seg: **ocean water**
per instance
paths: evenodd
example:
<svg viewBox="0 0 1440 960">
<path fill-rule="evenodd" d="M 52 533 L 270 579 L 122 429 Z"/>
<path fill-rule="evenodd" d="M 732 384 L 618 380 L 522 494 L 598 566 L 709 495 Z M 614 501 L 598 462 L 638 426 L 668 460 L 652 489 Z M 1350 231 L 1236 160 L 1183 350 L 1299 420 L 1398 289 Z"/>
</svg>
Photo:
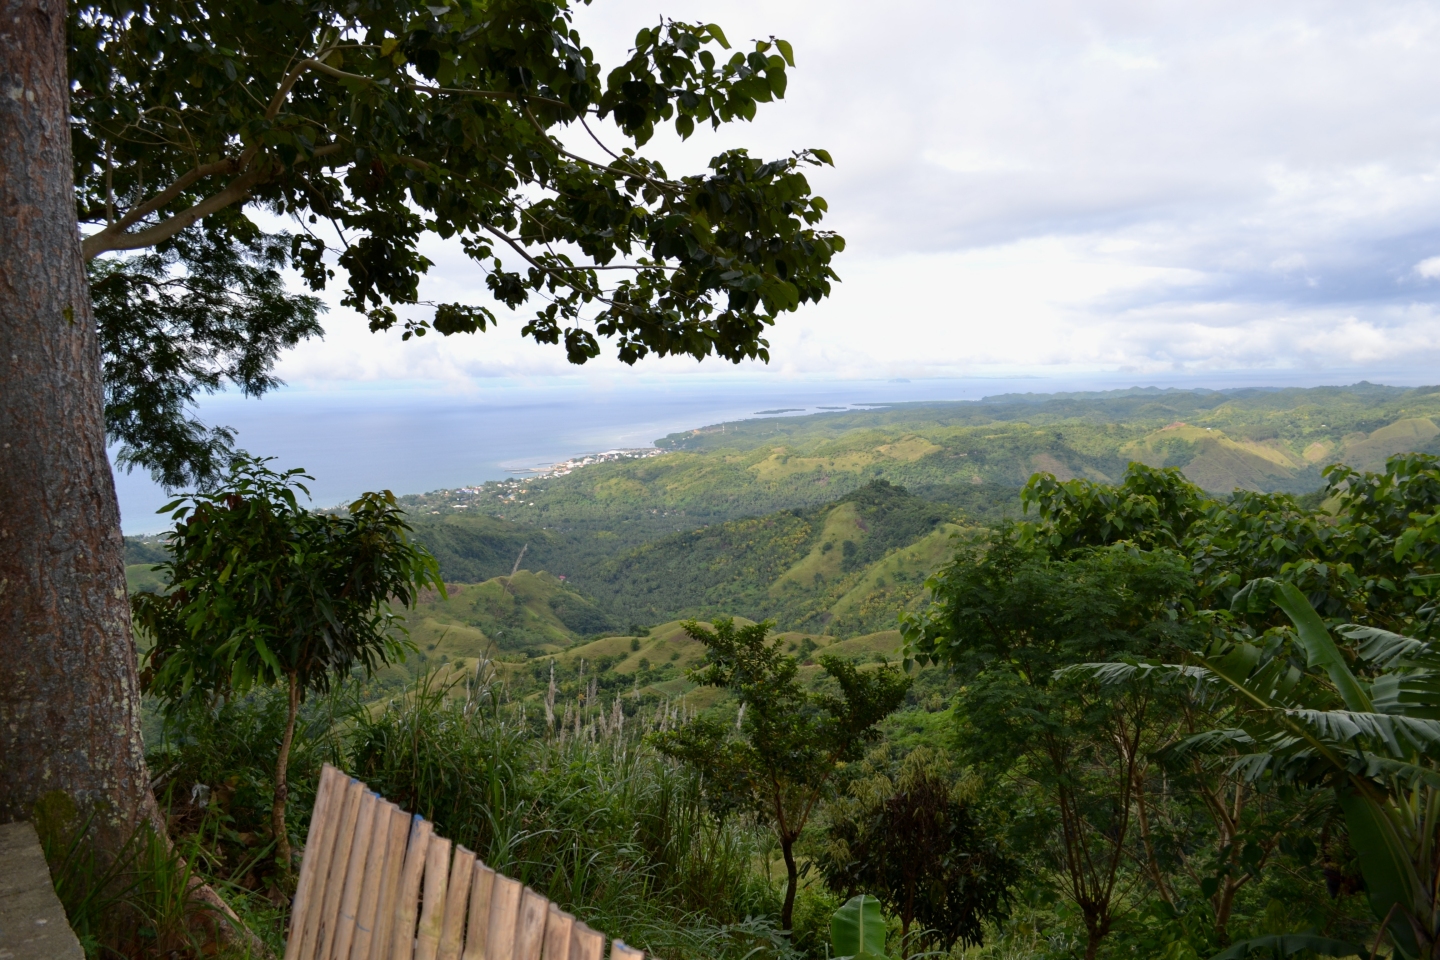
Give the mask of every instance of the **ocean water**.
<svg viewBox="0 0 1440 960">
<path fill-rule="evenodd" d="M 403 494 L 474 484 L 606 449 L 646 447 L 672 432 L 786 411 L 786 415 L 874 403 L 977 399 L 1001 393 L 1107 389 L 1137 385 L 1132 375 L 1057 378 L 881 380 L 834 381 L 702 376 L 603 382 L 568 379 L 481 382 L 463 393 L 444 393 L 422 385 L 328 391 L 288 388 L 255 400 L 227 394 L 206 399 L 199 410 L 202 420 L 235 428 L 238 445 L 256 455 L 275 457 L 278 468 L 302 467 L 316 479 L 308 485 L 317 507 L 347 502 L 363 491 L 387 489 Z M 155 513 L 169 498 L 142 470 L 116 476 L 124 531 L 132 535 L 156 532 L 168 526 L 167 518 Z M 1227 381 L 1158 384 L 1221 387 L 1241 384 Z"/>
</svg>

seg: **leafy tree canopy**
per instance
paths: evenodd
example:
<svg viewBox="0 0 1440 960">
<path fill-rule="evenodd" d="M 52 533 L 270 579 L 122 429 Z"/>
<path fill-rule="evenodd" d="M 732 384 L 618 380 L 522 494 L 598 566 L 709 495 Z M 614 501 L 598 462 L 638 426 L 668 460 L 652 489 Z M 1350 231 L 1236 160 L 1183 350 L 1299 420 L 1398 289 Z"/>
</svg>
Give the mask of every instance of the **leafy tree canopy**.
<svg viewBox="0 0 1440 960">
<path fill-rule="evenodd" d="M 873 891 L 902 923 L 902 950 L 912 952 L 911 924 L 918 921 L 922 928 L 914 940 L 935 943 L 947 951 L 957 942 L 979 946 L 984 940 L 983 921 L 999 921 L 1007 915 L 1011 888 L 1019 881 L 1019 864 L 987 829 L 972 802 L 974 790 L 954 781 L 941 752 L 925 746 L 914 750 L 897 764 L 888 763 L 889 748 L 882 746 L 865 759 L 843 796 L 826 807 L 826 843 L 817 861 L 828 887 L 846 896 L 861 890 Z"/>
<path fill-rule="evenodd" d="M 910 681 L 891 665 L 863 671 L 850 662 L 831 656 L 820 657 L 820 665 L 838 690 L 812 690 L 799 679 L 799 660 L 782 652 L 783 639 L 767 640 L 769 622 L 736 628 L 733 620 L 721 619 L 708 629 L 693 621 L 684 625 L 688 634 L 708 648 L 705 664 L 690 674 L 697 682 L 727 689 L 739 703 L 742 712 L 734 730 L 712 718 L 702 717 L 655 738 L 660 750 L 706 772 L 710 801 L 721 810 L 750 809 L 775 829 L 787 867 L 787 888 L 781 926 L 790 929 L 798 878 L 793 847 L 830 786 L 839 764 L 863 757 L 865 745 L 878 737 L 877 724 L 901 705 Z"/>
<path fill-rule="evenodd" d="M 687 138 L 698 126 L 753 118 L 759 105 L 783 96 L 794 59 L 789 43 L 771 38 L 734 51 L 719 26 L 665 21 L 638 32 L 630 59 L 605 73 L 573 26 L 570 7 L 545 0 L 272 3 L 250 0 L 220 8 L 187 0 L 107 0 L 75 6 L 70 33 L 70 76 L 77 201 L 86 257 L 155 246 L 220 213 L 215 242 L 244 234 L 245 208 L 261 208 L 296 220 L 304 231 L 290 240 L 289 258 L 314 290 L 342 273 L 345 305 L 367 314 L 374 331 L 401 325 L 407 335 L 485 331 L 497 318 L 485 304 L 421 302 L 420 279 L 432 264 L 418 249 L 423 233 L 454 239 L 483 269 L 493 299 L 513 310 L 532 305 L 522 333 L 544 343 L 562 343 L 576 364 L 599 355 L 598 337 L 614 338 L 619 358 L 629 364 L 651 353 L 769 359 L 764 330 L 782 313 L 827 296 L 842 238 L 817 228 L 827 204 L 812 193 L 803 169 L 831 161 L 821 149 L 767 162 L 736 148 L 714 157 L 705 173 L 676 177 L 636 152 L 665 123 Z"/>
<path fill-rule="evenodd" d="M 405 628 L 392 611 L 392 604 L 412 606 L 422 588 L 445 589 L 434 558 L 410 541 L 402 513 L 391 492 L 362 494 L 344 517 L 312 512 L 298 505 L 296 490 L 306 493 L 300 469 L 277 474 L 262 461 L 240 456 L 233 461 L 227 480 L 211 492 L 191 495 L 171 505 L 176 523 L 170 542 L 171 558 L 159 567 L 170 588 L 166 593 L 139 593 L 131 599 L 135 622 L 152 636 L 141 686 L 172 710 L 190 701 L 241 694 L 255 686 L 286 685 L 289 697 L 287 722 L 278 753 L 272 825 L 282 868 L 289 869 L 291 853 L 286 822 L 287 766 L 299 705 L 307 690 L 323 691 L 358 667 L 368 675 L 382 664 L 404 656 Z"/>
<path fill-rule="evenodd" d="M 175 234 L 146 253 L 123 260 L 104 258 L 89 261 L 90 285 L 103 359 L 106 430 L 110 440 L 121 444 L 116 461 L 125 468 L 145 467 L 156 481 L 171 489 L 213 483 L 223 476 L 235 452 L 233 432 L 224 427 L 207 427 L 192 412 L 197 395 L 236 386 L 247 396 L 259 395 L 280 384 L 272 369 L 280 352 L 322 332 L 317 318 L 323 308 L 319 298 L 288 292 L 280 271 L 289 263 L 290 236 L 263 234 L 245 219 L 231 215 L 223 227 L 218 217 Z"/>
</svg>

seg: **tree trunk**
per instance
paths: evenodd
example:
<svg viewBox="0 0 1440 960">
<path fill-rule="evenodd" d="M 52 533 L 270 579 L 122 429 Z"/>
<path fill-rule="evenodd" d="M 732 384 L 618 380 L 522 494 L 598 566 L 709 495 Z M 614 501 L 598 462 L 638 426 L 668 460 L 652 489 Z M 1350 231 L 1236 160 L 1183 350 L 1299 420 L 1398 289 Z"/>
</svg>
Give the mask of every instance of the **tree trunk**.
<svg viewBox="0 0 1440 960">
<path fill-rule="evenodd" d="M 131 639 L 118 505 L 105 445 L 100 353 L 82 258 L 76 216 L 69 123 L 65 3 L 60 0 L 0 0 L 0 376 L 0 634 L 7 644 L 0 668 L 0 822 L 30 817 L 37 800 L 59 790 L 86 814 L 94 811 L 98 843 L 110 850 L 155 810 L 143 754 L 134 644 Z"/>
<path fill-rule="evenodd" d="M 272 809 L 272 827 L 276 842 L 276 855 L 283 872 L 287 875 L 292 871 L 292 854 L 285 817 L 288 794 L 288 763 L 295 730 L 301 691 L 296 675 L 292 672 L 288 678 L 288 705 L 287 722 L 280 746 L 276 766 L 274 799 Z"/>
<path fill-rule="evenodd" d="M 914 911 L 914 892 L 912 888 L 907 893 L 906 903 L 901 915 L 902 932 L 900 953 L 902 958 L 907 958 L 911 955 L 910 934 L 910 927 L 913 921 Z"/>
<path fill-rule="evenodd" d="M 798 872 L 793 853 L 794 838 L 788 838 L 781 837 L 781 843 L 783 856 L 787 872 L 787 886 L 782 908 L 781 922 L 782 930 L 787 931 L 793 930 L 793 911 L 798 885 Z"/>
<path fill-rule="evenodd" d="M 1110 920 L 1108 916 L 1102 918 L 1090 911 L 1086 911 L 1085 922 L 1087 933 L 1087 940 L 1085 954 L 1085 960 L 1093 960 L 1097 957 L 1100 945 L 1109 930 Z"/>
</svg>

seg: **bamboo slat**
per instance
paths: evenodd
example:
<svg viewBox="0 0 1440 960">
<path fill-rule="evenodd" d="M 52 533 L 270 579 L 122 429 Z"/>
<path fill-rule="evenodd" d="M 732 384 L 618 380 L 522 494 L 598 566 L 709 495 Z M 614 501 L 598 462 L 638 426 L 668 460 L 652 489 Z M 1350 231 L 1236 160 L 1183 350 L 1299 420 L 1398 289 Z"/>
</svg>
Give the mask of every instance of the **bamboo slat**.
<svg viewBox="0 0 1440 960">
<path fill-rule="evenodd" d="M 485 956 L 493 891 L 496 875 L 495 871 L 477 860 L 473 875 L 468 924 L 465 947 L 462 960 L 484 960 Z"/>
<path fill-rule="evenodd" d="M 406 855 L 406 848 L 413 821 L 412 816 L 393 804 L 390 811 L 390 830 L 376 916 L 376 923 L 369 957 L 354 956 L 352 960 L 389 960 L 391 954 L 395 916 L 395 905 Z"/>
<path fill-rule="evenodd" d="M 523 892 L 517 925 L 513 960 L 541 960 L 544 932 L 550 904 L 547 899 L 527 887 Z"/>
<path fill-rule="evenodd" d="M 548 908 L 548 917 L 546 922 L 542 960 L 569 960 L 570 945 L 574 920 L 573 916 L 561 910 L 552 902 Z"/>
<path fill-rule="evenodd" d="M 512 960 L 520 902 L 523 887 L 520 882 L 496 873 L 494 880 L 490 913 L 487 927 L 485 960 Z"/>
<path fill-rule="evenodd" d="M 351 949 L 348 955 L 340 960 L 368 960 L 371 951 L 377 918 L 380 891 L 384 877 L 385 857 L 388 850 L 389 836 L 392 824 L 392 810 L 394 805 L 380 799 L 376 804 L 373 816 L 374 824 L 364 867 L 364 877 L 358 907 L 355 914 L 355 930 Z"/>
<path fill-rule="evenodd" d="M 416 939 L 415 960 L 436 960 L 444 914 L 450 864 L 451 840 L 432 836 L 427 852 L 421 914 Z"/>
<path fill-rule="evenodd" d="M 573 924 L 572 930 L 569 960 L 601 960 L 603 955 L 604 939 L 603 935 L 578 921 Z"/>
<path fill-rule="evenodd" d="M 643 960 L 644 956 L 643 952 L 634 948 L 630 947 L 617 939 L 612 942 L 610 960 Z"/>
<path fill-rule="evenodd" d="M 361 798 L 358 810 L 355 831 L 345 872 L 345 877 L 335 927 L 335 939 L 333 947 L 328 956 L 333 960 L 348 960 L 355 931 L 356 918 L 373 834 L 378 795 L 367 789 Z"/>
<path fill-rule="evenodd" d="M 322 892 L 318 888 L 312 895 L 312 905 L 317 911 L 314 942 L 302 944 L 301 960 L 323 959 L 329 957 L 340 900 L 344 884 L 344 872 L 348 864 L 350 848 L 358 815 L 360 799 L 366 791 L 364 784 L 352 778 L 346 783 L 343 803 L 340 807 L 339 819 L 335 824 L 336 836 L 325 872 L 327 878 Z"/>
<path fill-rule="evenodd" d="M 292 907 L 290 922 L 290 934 L 287 940 L 284 960 L 298 960 L 307 918 L 311 912 L 311 895 L 315 887 L 321 851 L 328 833 L 333 843 L 333 834 L 326 819 L 344 782 L 344 776 L 336 767 L 323 765 L 304 850 L 305 850 Z"/>
<path fill-rule="evenodd" d="M 451 868 L 437 960 L 460 960 L 466 925 L 466 909 L 471 890 L 472 877 L 476 862 L 475 854 L 457 844 Z"/>
<path fill-rule="evenodd" d="M 391 960 L 412 960 L 415 947 L 415 931 L 421 880 L 424 872 L 427 849 L 433 830 L 432 824 L 417 815 L 413 820 L 402 873 L 394 905 L 394 912 Z"/>
</svg>

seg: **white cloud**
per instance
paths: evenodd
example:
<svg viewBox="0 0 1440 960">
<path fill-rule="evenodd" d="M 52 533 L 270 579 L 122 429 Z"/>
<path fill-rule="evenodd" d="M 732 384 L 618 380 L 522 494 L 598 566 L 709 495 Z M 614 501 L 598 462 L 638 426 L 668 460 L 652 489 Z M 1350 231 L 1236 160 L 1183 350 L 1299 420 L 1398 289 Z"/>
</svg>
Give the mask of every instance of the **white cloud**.
<svg viewBox="0 0 1440 960">
<path fill-rule="evenodd" d="M 829 302 L 784 318 L 772 337 L 776 373 L 855 375 L 1073 368 L 1149 371 L 1355 367 L 1366 362 L 1422 372 L 1440 359 L 1437 287 L 1421 282 L 1440 278 L 1440 67 L 1440 6 L 1404 2 L 1359 4 L 1310 0 L 1161 5 L 1105 0 L 1079 5 L 1050 0 L 901 0 L 888 4 L 847 0 L 597 0 L 576 15 L 582 33 L 608 66 L 624 53 L 638 28 L 665 16 L 722 23 L 733 43 L 775 34 L 793 41 L 798 61 L 785 102 L 762 108 L 756 120 L 681 143 L 663 133 L 649 149 L 674 173 L 699 170 L 713 151 L 742 144 L 771 157 L 808 145 L 830 148 L 838 167 L 812 176 L 849 248 L 836 266 L 844 279 Z M 325 344 L 302 346 L 284 359 L 281 373 L 295 381 L 429 379 L 461 385 L 478 376 L 547 376 L 570 371 L 558 350 L 521 342 L 516 319 L 481 337 L 398 342 L 398 335 L 371 336 L 357 318 L 334 312 Z M 424 294 L 437 300 L 485 298 L 478 270 L 453 249 L 435 241 L 426 248 L 436 262 Z M 690 361 L 648 362 L 657 372 L 689 370 Z M 604 360 L 595 375 L 611 375 L 618 365 Z"/>
</svg>

